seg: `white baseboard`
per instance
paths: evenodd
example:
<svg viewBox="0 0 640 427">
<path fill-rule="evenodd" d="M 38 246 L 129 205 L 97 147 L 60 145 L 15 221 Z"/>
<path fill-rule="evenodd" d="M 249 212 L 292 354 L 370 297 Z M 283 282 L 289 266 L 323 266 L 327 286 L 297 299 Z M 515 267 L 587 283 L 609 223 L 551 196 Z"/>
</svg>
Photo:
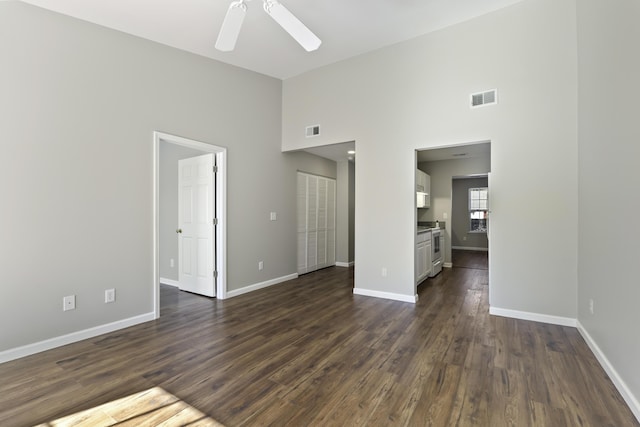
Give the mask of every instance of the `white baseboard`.
<svg viewBox="0 0 640 427">
<path fill-rule="evenodd" d="M 160 283 L 163 284 L 176 287 L 179 287 L 179 281 L 177 281 L 172 279 L 162 278 L 162 276 L 159 280 Z"/>
<path fill-rule="evenodd" d="M 337 262 L 334 264 L 338 267 L 350 267 L 354 266 L 354 261 L 346 263 L 344 262 Z"/>
<path fill-rule="evenodd" d="M 444 262 L 443 265 L 444 268 L 452 268 L 453 266 L 452 262 Z"/>
<path fill-rule="evenodd" d="M 487 248 L 473 247 L 453 246 L 452 245 L 452 249 L 461 250 L 475 251 L 479 251 L 488 252 L 489 249 Z"/>
<path fill-rule="evenodd" d="M 378 291 L 361 288 L 354 288 L 353 293 L 357 295 L 367 296 L 379 298 L 400 301 L 405 302 L 416 303 L 418 300 L 418 295 L 412 296 L 400 294 Z"/>
<path fill-rule="evenodd" d="M 145 314 L 83 330 L 31 344 L 0 352 L 0 363 L 4 363 L 13 360 L 48 350 L 94 337 L 149 321 L 154 320 L 154 313 L 150 312 Z"/>
<path fill-rule="evenodd" d="M 490 314 L 505 317 L 539 322 L 564 326 L 577 327 L 577 319 L 555 316 L 514 310 L 490 307 Z"/>
<path fill-rule="evenodd" d="M 629 389 L 625 382 L 593 339 L 579 321 L 577 323 L 577 328 L 589 347 L 596 357 L 600 364 L 611 379 L 617 389 L 620 393 L 638 421 L 640 422 L 640 402 Z"/>
<path fill-rule="evenodd" d="M 290 280 L 298 278 L 298 273 L 288 275 L 284 276 L 259 283 L 251 285 L 235 290 L 227 291 L 225 299 L 231 298 L 237 296 L 251 292 L 271 286 Z"/>
</svg>

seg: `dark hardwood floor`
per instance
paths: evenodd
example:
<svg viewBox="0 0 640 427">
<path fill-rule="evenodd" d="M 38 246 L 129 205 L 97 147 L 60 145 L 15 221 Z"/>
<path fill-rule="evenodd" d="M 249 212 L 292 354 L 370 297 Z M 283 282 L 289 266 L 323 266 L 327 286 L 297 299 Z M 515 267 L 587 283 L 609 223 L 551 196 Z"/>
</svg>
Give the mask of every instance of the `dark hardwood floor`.
<svg viewBox="0 0 640 427">
<path fill-rule="evenodd" d="M 466 250 L 452 249 L 452 262 L 454 267 L 461 268 L 472 268 L 477 269 L 488 270 L 488 252 L 482 251 L 474 251 Z"/>
<path fill-rule="evenodd" d="M 576 329 L 488 315 L 487 269 L 453 267 L 419 285 L 419 303 L 413 304 L 352 295 L 353 269 L 330 268 L 278 285 L 221 302 L 163 287 L 161 319 L 0 365 L 0 426 L 27 426 L 47 422 L 157 387 L 226 426 L 280 425 L 285 426 L 346 426 L 361 425 L 424 426 L 640 426 Z M 133 422 L 118 425 L 143 425 Z"/>
</svg>

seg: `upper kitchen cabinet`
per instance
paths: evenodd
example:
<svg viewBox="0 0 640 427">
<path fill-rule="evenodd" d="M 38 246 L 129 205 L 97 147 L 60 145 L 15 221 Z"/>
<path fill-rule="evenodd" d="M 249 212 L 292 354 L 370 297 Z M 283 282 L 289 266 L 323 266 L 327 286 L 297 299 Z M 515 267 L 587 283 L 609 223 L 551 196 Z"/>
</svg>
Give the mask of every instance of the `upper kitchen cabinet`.
<svg viewBox="0 0 640 427">
<path fill-rule="evenodd" d="M 416 184 L 417 206 L 419 208 L 430 208 L 430 176 L 424 172 L 416 168 Z"/>
</svg>

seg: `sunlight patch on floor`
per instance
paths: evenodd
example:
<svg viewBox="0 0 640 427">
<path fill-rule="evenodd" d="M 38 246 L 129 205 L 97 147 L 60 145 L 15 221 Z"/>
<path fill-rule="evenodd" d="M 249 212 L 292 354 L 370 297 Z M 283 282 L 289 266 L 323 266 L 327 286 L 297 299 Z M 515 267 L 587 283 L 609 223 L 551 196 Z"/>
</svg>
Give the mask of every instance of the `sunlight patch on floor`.
<svg viewBox="0 0 640 427">
<path fill-rule="evenodd" d="M 52 421 L 36 426 L 37 427 L 62 427 L 71 426 L 78 427 L 89 426 L 93 427 L 114 426 L 162 426 L 171 427 L 175 426 L 224 427 L 223 425 L 208 417 L 201 412 L 159 387 L 155 387 L 117 400 Z"/>
</svg>

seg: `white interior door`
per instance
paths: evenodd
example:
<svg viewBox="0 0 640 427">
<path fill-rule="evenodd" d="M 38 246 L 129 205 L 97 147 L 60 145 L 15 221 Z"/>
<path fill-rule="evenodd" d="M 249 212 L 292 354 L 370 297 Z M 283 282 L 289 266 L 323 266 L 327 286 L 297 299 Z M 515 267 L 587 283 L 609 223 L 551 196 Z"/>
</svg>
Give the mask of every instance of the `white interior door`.
<svg viewBox="0 0 640 427">
<path fill-rule="evenodd" d="M 179 175 L 178 184 L 179 212 L 178 216 L 179 262 L 179 289 L 211 297 L 215 297 L 215 289 L 214 214 L 214 187 L 214 153 L 199 156 L 190 158 L 179 161 L 178 170 Z"/>
</svg>

